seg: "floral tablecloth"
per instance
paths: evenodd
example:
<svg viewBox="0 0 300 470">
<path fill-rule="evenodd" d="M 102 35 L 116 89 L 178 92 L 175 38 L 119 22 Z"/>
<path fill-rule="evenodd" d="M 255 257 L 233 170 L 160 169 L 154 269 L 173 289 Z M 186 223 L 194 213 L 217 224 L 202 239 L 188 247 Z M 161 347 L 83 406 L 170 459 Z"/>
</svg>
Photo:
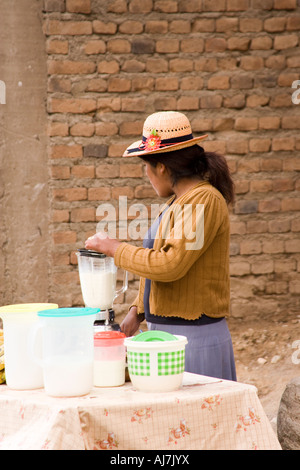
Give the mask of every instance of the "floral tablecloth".
<svg viewBox="0 0 300 470">
<path fill-rule="evenodd" d="M 13 391 L 5 385 L 0 385 L 0 450 L 37 450 L 41 449 L 58 450 L 176 450 L 212 449 L 222 450 L 227 449 L 280 450 L 280 445 L 257 396 L 257 392 L 254 386 L 192 374 L 184 373 L 183 385 L 178 391 L 164 393 L 143 393 L 135 390 L 130 382 L 121 387 L 111 388 L 94 388 L 89 395 L 73 398 L 55 398 L 47 396 L 43 389 L 28 391 Z"/>
</svg>

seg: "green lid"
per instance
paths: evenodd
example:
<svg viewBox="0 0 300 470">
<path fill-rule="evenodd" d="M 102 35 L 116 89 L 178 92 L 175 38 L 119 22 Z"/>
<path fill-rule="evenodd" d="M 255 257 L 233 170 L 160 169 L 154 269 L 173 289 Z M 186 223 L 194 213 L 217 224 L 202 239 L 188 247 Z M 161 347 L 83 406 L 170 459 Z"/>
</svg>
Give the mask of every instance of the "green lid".
<svg viewBox="0 0 300 470">
<path fill-rule="evenodd" d="M 138 335 L 132 338 L 132 341 L 154 342 L 157 341 L 173 341 L 178 339 L 173 335 L 167 332 L 156 330 L 151 330 L 153 331 L 148 331 L 141 333 Z"/>
<path fill-rule="evenodd" d="M 64 317 L 69 317 L 89 315 L 97 314 L 100 310 L 101 309 L 95 308 L 76 308 L 72 307 L 74 308 L 62 308 L 43 310 L 38 312 L 38 316 L 45 317 L 57 317 L 55 318 Z"/>
</svg>

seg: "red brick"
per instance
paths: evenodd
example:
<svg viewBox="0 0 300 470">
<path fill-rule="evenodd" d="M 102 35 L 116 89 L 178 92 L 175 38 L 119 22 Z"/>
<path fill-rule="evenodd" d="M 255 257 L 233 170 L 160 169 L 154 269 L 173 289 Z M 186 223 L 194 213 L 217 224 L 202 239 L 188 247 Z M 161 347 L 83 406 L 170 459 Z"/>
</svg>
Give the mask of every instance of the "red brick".
<svg viewBox="0 0 300 470">
<path fill-rule="evenodd" d="M 245 117 L 238 117 L 235 122 L 235 128 L 236 130 L 247 131 L 256 130 L 258 127 L 258 118 L 254 117 L 255 118 Z"/>
<path fill-rule="evenodd" d="M 56 165 L 51 167 L 51 174 L 53 179 L 69 179 L 70 177 L 70 167 L 65 165 L 64 166 L 58 165 Z"/>
<path fill-rule="evenodd" d="M 290 221 L 288 220 L 278 218 L 277 220 L 275 219 L 268 222 L 268 228 L 270 233 L 282 233 L 289 232 L 290 230 Z"/>
<path fill-rule="evenodd" d="M 164 20 L 150 20 L 146 22 L 145 27 L 145 31 L 146 33 L 155 34 L 159 33 L 162 34 L 166 34 L 168 31 L 168 22 Z"/>
<path fill-rule="evenodd" d="M 285 30 L 286 22 L 287 21 L 285 17 L 271 17 L 273 18 L 269 18 L 264 21 L 264 30 L 270 33 L 278 32 L 282 32 Z"/>
<path fill-rule="evenodd" d="M 273 260 L 268 260 L 270 259 L 266 260 L 256 260 L 255 262 L 251 263 L 251 271 L 252 273 L 257 275 L 262 274 L 272 273 L 274 269 L 274 264 Z"/>
<path fill-rule="evenodd" d="M 285 191 L 292 191 L 294 188 L 294 180 L 291 178 L 287 178 L 281 177 L 283 178 L 279 178 L 273 179 L 272 184 L 273 182 L 273 190 L 274 192 Z"/>
<path fill-rule="evenodd" d="M 107 6 L 107 10 L 108 12 L 119 13 L 123 13 L 127 12 L 127 0 L 113 0 L 109 2 Z"/>
<path fill-rule="evenodd" d="M 250 38 L 246 37 L 230 37 L 227 44 L 229 50 L 236 50 L 245 51 L 249 49 L 250 41 L 251 41 Z"/>
<path fill-rule="evenodd" d="M 94 178 L 95 176 L 95 169 L 93 165 L 77 165 L 72 168 L 72 176 L 73 176 L 77 178 Z"/>
<path fill-rule="evenodd" d="M 289 137 L 283 138 L 285 137 L 279 138 L 274 138 L 272 141 L 272 150 L 275 151 L 287 151 L 294 150 L 295 146 L 295 141 L 293 137 Z"/>
<path fill-rule="evenodd" d="M 217 19 L 216 22 L 216 32 L 228 32 L 238 31 L 238 18 L 232 18 L 222 17 L 224 18 Z"/>
<path fill-rule="evenodd" d="M 111 92 L 125 93 L 131 90 L 131 80 L 130 80 L 126 78 L 113 77 L 109 79 L 108 84 L 108 91 Z"/>
<path fill-rule="evenodd" d="M 245 154 L 248 152 L 249 146 L 248 141 L 246 140 L 233 139 L 227 142 L 227 152 L 235 154 Z"/>
<path fill-rule="evenodd" d="M 104 54 L 106 51 L 106 45 L 105 41 L 101 40 L 94 40 L 86 43 L 85 48 L 85 52 L 87 55 L 98 54 Z"/>
<path fill-rule="evenodd" d="M 280 211 L 281 207 L 281 201 L 278 199 L 273 199 L 269 200 L 260 200 L 258 204 L 258 211 L 261 212 L 276 212 Z"/>
<path fill-rule="evenodd" d="M 204 18 L 202 19 L 195 19 L 195 20 L 192 25 L 192 32 L 199 32 L 203 33 L 204 32 L 214 32 L 215 30 L 215 20 L 213 19 Z"/>
<path fill-rule="evenodd" d="M 117 61 L 115 60 L 110 60 L 108 61 L 100 61 L 98 64 L 97 69 L 98 73 L 103 74 L 114 74 L 119 72 L 119 65 Z"/>
<path fill-rule="evenodd" d="M 125 187 L 121 186 L 123 187 L 116 187 L 112 188 L 111 193 L 112 191 L 112 199 L 117 199 L 121 196 L 126 196 L 130 199 L 132 199 L 134 196 L 134 188 L 130 187 Z"/>
<path fill-rule="evenodd" d="M 133 92 L 137 91 L 141 91 L 145 93 L 150 93 L 154 88 L 155 79 L 152 77 L 144 77 L 140 76 L 142 77 L 137 77 L 132 79 L 132 90 Z"/>
<path fill-rule="evenodd" d="M 131 0 L 129 4 L 129 12 L 134 13 L 142 13 L 140 14 L 150 13 L 152 9 L 153 5 L 153 4 L 152 0 L 143 0 L 142 2 L 139 0 Z"/>
<path fill-rule="evenodd" d="M 284 198 L 283 200 L 282 198 L 282 203 L 281 205 L 282 211 L 300 211 L 300 198 Z"/>
<path fill-rule="evenodd" d="M 254 38 L 252 39 L 250 49 L 255 50 L 268 50 L 272 48 L 273 41 L 271 37 L 269 36 L 260 36 L 256 38 Z"/>
<path fill-rule="evenodd" d="M 78 208 L 71 210 L 71 222 L 91 222 L 95 221 L 95 208 Z"/>
<path fill-rule="evenodd" d="M 89 21 L 68 21 L 50 20 L 46 20 L 44 24 L 44 31 L 46 35 L 68 35 L 72 36 L 79 35 L 88 35 L 92 34 L 92 23 Z"/>
<path fill-rule="evenodd" d="M 212 95 L 202 96 L 200 99 L 200 108 L 204 108 L 204 109 L 208 108 L 215 109 L 221 108 L 223 99 L 221 95 L 218 95 L 214 94 Z"/>
<path fill-rule="evenodd" d="M 52 221 L 55 223 L 60 223 L 69 222 L 69 211 L 64 209 L 62 210 L 53 210 L 52 213 Z"/>
<path fill-rule="evenodd" d="M 262 129 L 267 130 L 278 129 L 280 126 L 280 117 L 274 116 L 265 116 L 260 118 L 259 119 L 259 128 Z"/>
<path fill-rule="evenodd" d="M 204 40 L 200 38 L 195 39 L 185 39 L 181 40 L 180 49 L 182 52 L 187 53 L 199 53 L 203 52 L 204 48 Z"/>
<path fill-rule="evenodd" d="M 229 84 L 229 76 L 225 75 L 215 75 L 208 80 L 207 88 L 210 89 L 229 89 L 230 85 Z"/>
<path fill-rule="evenodd" d="M 199 100 L 197 97 L 189 96 L 182 96 L 178 99 L 177 104 L 177 110 L 197 110 L 199 107 Z"/>
<path fill-rule="evenodd" d="M 145 111 L 145 99 L 143 98 L 123 98 L 122 101 L 121 106 L 121 110 L 126 112 L 141 112 Z"/>
<path fill-rule="evenodd" d="M 85 200 L 87 199 L 87 189 L 85 188 L 64 188 L 60 189 L 54 189 L 53 192 L 54 199 L 58 201 L 69 201 L 67 202 Z"/>
<path fill-rule="evenodd" d="M 242 276 L 249 274 L 250 274 L 250 264 L 246 261 L 240 261 L 236 262 L 231 262 L 230 265 L 230 275 L 239 277 Z"/>
<path fill-rule="evenodd" d="M 95 127 L 94 123 L 91 123 L 79 122 L 75 124 L 70 128 L 70 134 L 73 136 L 82 136 L 89 137 L 93 135 L 95 131 Z"/>
<path fill-rule="evenodd" d="M 272 181 L 268 179 L 259 179 L 251 181 L 250 182 L 250 191 L 253 192 L 267 192 L 272 191 Z"/>
<path fill-rule="evenodd" d="M 106 21 L 96 20 L 94 21 L 93 22 L 93 32 L 97 34 L 106 35 L 113 35 L 116 33 L 117 29 L 117 24 L 112 22 Z"/>
<path fill-rule="evenodd" d="M 135 189 L 134 196 L 139 199 L 150 198 L 156 197 L 156 194 L 152 186 L 138 185 L 140 186 L 136 186 Z"/>
<path fill-rule="evenodd" d="M 98 135 L 102 136 L 111 135 L 116 135 L 118 132 L 118 127 L 116 123 L 114 122 L 96 122 L 95 125 L 95 134 Z"/>
<path fill-rule="evenodd" d="M 91 0 L 66 0 L 66 10 L 70 12 L 87 14 L 91 12 Z"/>
<path fill-rule="evenodd" d="M 189 34 L 191 31 L 191 22 L 186 20 L 174 20 L 169 22 L 169 29 L 170 33 L 179 34 Z"/>
<path fill-rule="evenodd" d="M 68 113 L 83 114 L 92 112 L 97 109 L 97 104 L 96 100 L 92 99 L 78 98 L 67 99 L 63 98 L 62 99 L 56 98 L 51 98 L 49 104 L 49 111 L 52 113 Z"/>
<path fill-rule="evenodd" d="M 125 34 L 138 34 L 142 33 L 144 28 L 143 24 L 139 21 L 132 20 L 128 20 L 126 21 L 125 21 L 119 25 L 119 32 Z"/>
<path fill-rule="evenodd" d="M 261 244 L 260 240 L 248 240 L 250 241 L 245 240 L 240 243 L 240 254 L 243 255 L 257 254 L 261 253 Z"/>
<path fill-rule="evenodd" d="M 56 145 L 50 148 L 50 154 L 51 158 L 55 159 L 62 158 L 82 158 L 82 147 L 83 146 L 74 144 L 75 145 Z"/>
<path fill-rule="evenodd" d="M 203 11 L 209 11 L 207 12 L 218 11 L 225 11 L 226 9 L 226 0 L 203 0 Z"/>
<path fill-rule="evenodd" d="M 283 50 L 295 47 L 298 45 L 298 36 L 295 34 L 292 34 L 288 35 L 276 36 L 274 40 L 274 49 L 279 50 Z"/>
<path fill-rule="evenodd" d="M 96 64 L 94 62 L 84 61 L 60 60 L 48 60 L 48 73 L 51 74 L 90 74 L 94 72 L 96 68 Z"/>
<path fill-rule="evenodd" d="M 257 70 L 261 69 L 264 65 L 264 61 L 262 57 L 256 56 L 245 56 L 241 58 L 241 68 L 248 71 Z"/>
<path fill-rule="evenodd" d="M 158 40 L 156 43 L 156 52 L 161 53 L 175 53 L 179 51 L 179 40 L 174 38 L 174 39 L 169 38 L 171 39 Z"/>
<path fill-rule="evenodd" d="M 205 44 L 205 51 L 208 52 L 222 52 L 226 50 L 227 44 L 225 39 L 223 38 L 215 38 L 217 37 L 213 38 L 206 39 Z"/>
<path fill-rule="evenodd" d="M 282 169 L 282 160 L 278 158 L 279 159 L 273 158 L 263 158 L 261 162 L 261 170 L 264 171 L 281 171 Z"/>
<path fill-rule="evenodd" d="M 240 22 L 240 31 L 244 33 L 253 32 L 258 32 L 262 31 L 263 27 L 263 23 L 261 19 L 257 18 L 241 18 L 239 24 Z M 239 2 L 239 0 L 235 1 Z"/>
<path fill-rule="evenodd" d="M 183 59 L 177 58 L 175 59 L 171 59 L 169 65 L 171 73 L 172 72 L 189 72 L 193 70 L 194 65 L 192 60 L 188 59 Z"/>
<path fill-rule="evenodd" d="M 176 13 L 178 10 L 178 1 L 176 0 L 156 0 L 155 4 L 154 5 L 154 10 L 157 11 L 167 13 Z"/>
<path fill-rule="evenodd" d="M 48 54 L 68 54 L 69 48 L 69 43 L 67 40 L 63 40 L 53 39 L 52 40 L 48 40 L 46 44 L 46 49 Z"/>
<path fill-rule="evenodd" d="M 108 200 L 112 199 L 111 198 L 111 188 L 105 187 L 98 187 L 94 188 L 89 188 L 88 191 L 88 200 L 94 201 Z"/>
<path fill-rule="evenodd" d="M 287 25 L 286 27 L 287 31 L 299 30 L 300 28 L 300 17 L 299 15 L 297 16 L 292 16 L 287 18 Z"/>
<path fill-rule="evenodd" d="M 120 177 L 123 178 L 130 178 L 134 177 L 135 178 L 139 178 L 143 177 L 143 168 L 141 164 L 124 164 L 120 166 Z"/>
<path fill-rule="evenodd" d="M 228 0 L 227 3 L 227 11 L 245 11 L 250 7 L 249 2 L 249 0 Z"/>
<path fill-rule="evenodd" d="M 107 51 L 112 53 L 113 54 L 118 54 L 127 53 L 131 52 L 131 46 L 130 42 L 126 39 L 121 39 L 115 38 L 117 39 L 110 39 L 107 43 Z"/>
<path fill-rule="evenodd" d="M 285 10 L 296 9 L 297 7 L 297 0 L 274 0 L 274 9 L 281 9 Z"/>
<path fill-rule="evenodd" d="M 270 150 L 271 144 L 271 139 L 251 139 L 249 143 L 249 150 L 253 152 L 267 152 Z"/>
<path fill-rule="evenodd" d="M 171 91 L 169 90 L 175 91 L 177 90 L 179 86 L 178 79 L 177 77 L 160 77 L 155 79 L 155 89 L 158 91 Z"/>
<path fill-rule="evenodd" d="M 103 165 L 98 165 L 96 168 L 96 177 L 99 178 L 116 178 L 120 176 L 120 166 L 115 164 L 105 164 Z M 121 157 L 121 152 L 117 155 Z"/>
</svg>

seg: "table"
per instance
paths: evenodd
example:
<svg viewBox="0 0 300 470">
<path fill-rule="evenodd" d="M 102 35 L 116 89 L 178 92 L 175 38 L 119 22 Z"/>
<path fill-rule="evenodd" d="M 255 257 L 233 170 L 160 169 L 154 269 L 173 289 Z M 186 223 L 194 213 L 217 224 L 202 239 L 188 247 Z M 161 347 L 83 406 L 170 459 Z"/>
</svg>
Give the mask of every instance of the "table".
<svg viewBox="0 0 300 470">
<path fill-rule="evenodd" d="M 218 450 L 281 450 L 280 445 L 259 400 L 255 386 L 187 373 L 184 373 L 183 385 L 178 391 L 163 393 L 143 393 L 135 390 L 130 381 L 121 387 L 109 388 L 93 388 L 90 394 L 81 397 L 67 398 L 55 398 L 47 396 L 43 389 L 28 391 L 17 391 L 9 389 L 6 385 L 0 385 L 0 449 L 7 450 L 162 450 L 172 451 L 201 449 Z"/>
</svg>

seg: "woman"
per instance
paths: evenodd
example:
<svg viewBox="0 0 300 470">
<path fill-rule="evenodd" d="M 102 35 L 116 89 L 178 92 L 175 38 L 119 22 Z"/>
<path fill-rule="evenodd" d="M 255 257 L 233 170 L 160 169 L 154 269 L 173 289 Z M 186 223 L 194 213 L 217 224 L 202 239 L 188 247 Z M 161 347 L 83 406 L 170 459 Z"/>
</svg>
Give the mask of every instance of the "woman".
<svg viewBox="0 0 300 470">
<path fill-rule="evenodd" d="M 143 139 L 127 148 L 124 157 L 139 156 L 146 163 L 146 174 L 159 197 L 169 198 L 144 240 L 142 248 L 108 238 L 105 234 L 98 233 L 86 241 L 86 248 L 102 252 L 113 257 L 116 265 L 141 276 L 138 295 L 121 325 L 121 329 L 129 336 L 135 334 L 145 317 L 149 329 L 156 329 L 186 336 L 188 340 L 186 348 L 186 371 L 231 380 L 236 380 L 232 343 L 226 320 L 229 314 L 230 289 L 229 282 L 229 221 L 228 206 L 234 199 L 233 184 L 225 158 L 214 153 L 205 152 L 197 143 L 208 136 L 193 137 L 189 121 L 183 113 L 171 112 L 152 113 L 146 120 L 143 129 Z"/>
</svg>

